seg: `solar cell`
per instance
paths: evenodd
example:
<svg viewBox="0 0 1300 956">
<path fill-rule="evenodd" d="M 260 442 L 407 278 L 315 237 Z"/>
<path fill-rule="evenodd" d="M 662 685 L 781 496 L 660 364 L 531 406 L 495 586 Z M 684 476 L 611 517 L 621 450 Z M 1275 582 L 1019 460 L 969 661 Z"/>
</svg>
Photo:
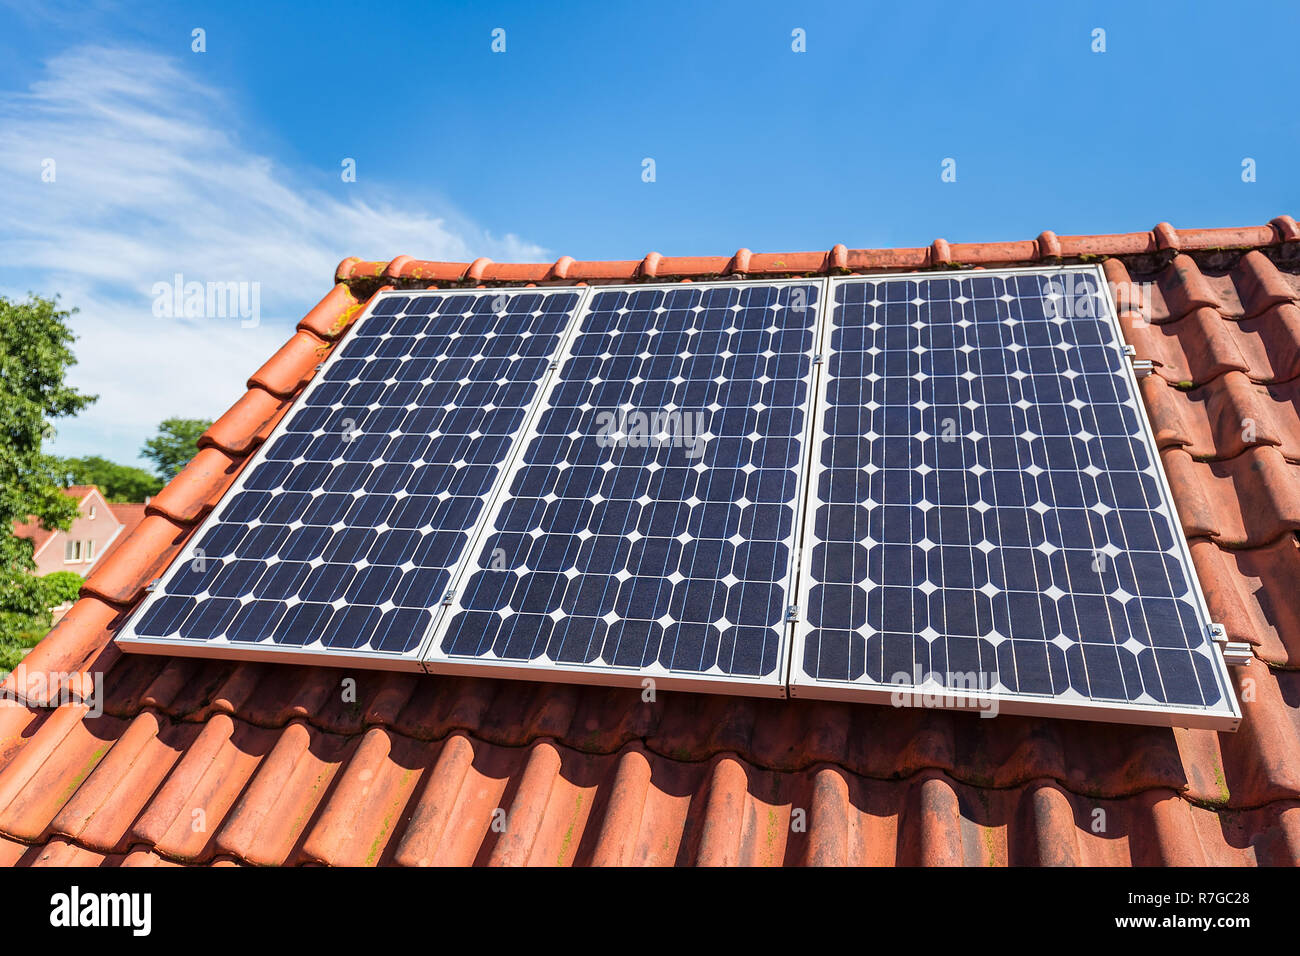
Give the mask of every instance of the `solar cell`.
<svg viewBox="0 0 1300 956">
<path fill-rule="evenodd" d="M 492 496 L 584 293 L 582 289 L 392 293 L 379 296 L 321 370 L 118 638 L 130 648 L 171 653 L 213 653 L 244 658 L 285 655 L 419 668 L 419 648 L 473 531 Z"/>
<path fill-rule="evenodd" d="M 788 646 L 786 617 L 802 491 L 811 375 L 822 282 L 797 281 L 609 289 L 594 292 L 496 512 L 487 523 L 447 620 L 430 643 L 430 669 L 482 673 L 486 664 L 512 676 L 631 683 L 653 676 L 661 684 L 755 694 L 783 695 Z"/>
<path fill-rule="evenodd" d="M 1083 267 L 1062 270 L 833 280 L 818 418 L 791 682 L 791 694 L 1234 729 L 1239 715 L 1177 521 L 1099 269 Z"/>
</svg>

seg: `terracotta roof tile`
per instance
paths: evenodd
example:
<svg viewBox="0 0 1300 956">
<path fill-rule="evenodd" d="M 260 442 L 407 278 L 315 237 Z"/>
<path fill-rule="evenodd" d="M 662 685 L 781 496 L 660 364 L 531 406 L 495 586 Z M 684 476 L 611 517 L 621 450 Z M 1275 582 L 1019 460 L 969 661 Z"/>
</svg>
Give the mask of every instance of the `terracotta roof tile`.
<svg viewBox="0 0 1300 956">
<path fill-rule="evenodd" d="M 218 446 L 205 444 L 194 457 L 161 492 L 150 501 L 147 507 L 148 513 L 162 516 L 177 524 L 190 524 L 202 519 L 233 483 L 244 462 Z M 142 519 L 146 506 L 142 506 Z"/>
<path fill-rule="evenodd" d="M 208 428 L 198 441 L 199 448 L 211 446 L 221 449 L 240 462 L 266 438 L 291 404 L 289 398 L 280 398 L 261 388 L 252 388 Z"/>
<path fill-rule="evenodd" d="M 146 586 L 161 575 L 179 550 L 192 529 L 178 524 L 158 514 L 149 514 L 129 537 L 92 571 L 82 588 L 82 595 L 93 595 L 111 603 L 123 605 L 132 603 L 143 594 Z"/>
<path fill-rule="evenodd" d="M 1269 544 L 1288 532 L 1300 529 L 1300 467 L 1287 462 L 1275 447 L 1258 444 L 1234 458 L 1205 462 L 1197 461 L 1181 449 L 1165 449 L 1161 454 L 1168 479 L 1174 493 L 1184 530 L 1189 538 L 1208 536 L 1225 548 L 1250 548 Z"/>
<path fill-rule="evenodd" d="M 321 340 L 330 341 L 336 340 L 363 311 L 364 303 L 356 298 L 349 287 L 340 282 L 300 321 L 297 327 L 299 331 L 310 333 Z"/>
<path fill-rule="evenodd" d="M 249 389 L 260 387 L 275 396 L 286 398 L 292 396 L 313 377 L 315 370 L 331 349 L 328 342 L 307 331 L 299 331 L 248 380 Z"/>
<path fill-rule="evenodd" d="M 2 686 L 33 705 L 0 707 L 0 863 L 37 865 L 424 864 L 1299 864 L 1300 855 L 1300 614 L 1293 596 L 1300 570 L 1300 400 L 1300 227 L 1281 216 L 1264 227 L 1178 231 L 1165 222 L 1144 233 L 986 243 L 935 242 L 925 248 L 730 255 L 520 264 L 344 260 L 335 286 L 202 439 L 200 455 L 151 503 L 141 524 L 86 583 L 82 599 L 26 660 L 30 669 L 72 674 L 52 690 L 17 673 Z M 1255 648 L 1259 662 L 1234 672 L 1245 717 L 1237 734 L 881 708 L 839 703 L 666 693 L 650 705 L 629 690 L 123 654 L 110 642 L 116 627 L 238 473 L 366 301 L 381 287 L 648 281 L 1026 264 L 1103 258 L 1129 340 L 1158 366 L 1141 388 L 1213 617 Z M 103 716 L 88 719 L 86 704 L 40 707 L 87 670 L 104 674 Z M 343 678 L 356 680 L 355 703 L 341 693 Z"/>
<path fill-rule="evenodd" d="M 42 847 L 35 848 L 24 857 L 21 862 L 27 865 L 46 867 L 60 867 L 77 866 L 94 867 L 106 865 L 112 861 L 111 855 L 98 853 L 61 838 L 54 838 Z"/>
<path fill-rule="evenodd" d="M 1291 668 L 1300 667 L 1300 603 L 1287 598 L 1287 589 L 1300 579 L 1300 548 L 1294 535 L 1285 535 L 1271 544 L 1248 550 L 1225 550 L 1204 539 L 1193 540 L 1191 550 L 1213 619 L 1223 624 L 1232 640 L 1255 643 L 1257 656 L 1272 665 Z"/>
<path fill-rule="evenodd" d="M 1130 314 L 1122 315 L 1121 322 L 1128 340 L 1137 349 L 1138 357 L 1153 360 L 1161 377 L 1184 387 L 1203 384 L 1229 371 L 1240 371 L 1256 382 L 1286 381 L 1300 375 L 1300 306 L 1289 302 L 1270 308 L 1256 318 L 1231 320 L 1213 307 L 1200 307 L 1180 318 L 1161 322 L 1144 322 Z"/>
<path fill-rule="evenodd" d="M 122 503 L 109 502 L 107 506 L 123 527 L 110 547 L 115 547 L 120 541 L 125 539 L 139 524 L 145 516 L 146 504 L 130 502 Z M 101 560 L 108 552 L 106 551 Z"/>
<path fill-rule="evenodd" d="M 1179 447 L 1197 459 L 1232 458 L 1257 445 L 1273 445 L 1288 461 L 1300 462 L 1300 380 L 1268 385 L 1254 384 L 1243 372 L 1229 371 L 1199 387 L 1181 392 L 1159 375 L 1150 375 L 1141 380 L 1140 385 L 1160 447 Z"/>
</svg>

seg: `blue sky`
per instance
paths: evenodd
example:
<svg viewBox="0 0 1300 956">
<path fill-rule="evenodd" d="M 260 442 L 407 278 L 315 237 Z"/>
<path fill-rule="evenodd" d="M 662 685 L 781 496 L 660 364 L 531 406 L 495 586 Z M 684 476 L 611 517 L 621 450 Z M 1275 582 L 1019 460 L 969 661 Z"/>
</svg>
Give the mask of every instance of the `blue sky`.
<svg viewBox="0 0 1300 956">
<path fill-rule="evenodd" d="M 56 293 L 79 309 L 77 384 L 102 398 L 76 421 L 61 423 L 55 451 L 131 460 L 162 417 L 220 415 L 302 314 L 329 289 L 332 268 L 344 255 L 533 261 L 700 254 L 891 246 L 1030 238 L 1046 228 L 1064 234 L 1147 230 L 1162 219 L 1183 227 L 1257 224 L 1300 209 L 1300 121 L 1293 106 L 1300 65 L 1287 46 L 1300 32 L 1300 6 L 1265 2 L 1240 10 L 1217 4 L 790 5 L 765 3 L 392 5 L 316 4 L 308 17 L 297 6 L 228 2 L 197 4 L 0 5 L 0 174 L 9 184 L 0 206 L 0 294 Z M 179 272 L 188 280 L 259 282 L 262 320 L 250 329 L 229 318 L 157 318 L 151 288 Z M 357 182 L 341 181 L 340 162 L 356 159 Z M 941 182 L 943 159 L 956 159 L 957 182 Z M 191 52 L 193 28 L 206 30 L 206 53 Z M 506 30 L 506 53 L 492 53 L 492 29 Z M 43 160 L 57 160 L 56 182 L 41 182 Z M 1257 181 L 1242 182 L 1243 158 L 1256 160 Z M 793 29 L 806 31 L 806 53 L 791 51 Z M 642 182 L 643 158 L 655 159 L 656 182 Z M 1106 52 L 1093 53 L 1093 29 L 1105 29 Z"/>
</svg>

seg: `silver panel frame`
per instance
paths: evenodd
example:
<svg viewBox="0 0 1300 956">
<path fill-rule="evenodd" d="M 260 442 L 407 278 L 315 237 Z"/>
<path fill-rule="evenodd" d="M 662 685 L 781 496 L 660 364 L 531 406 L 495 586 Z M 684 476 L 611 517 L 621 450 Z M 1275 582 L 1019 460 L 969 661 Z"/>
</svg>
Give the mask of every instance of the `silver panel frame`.
<svg viewBox="0 0 1300 956">
<path fill-rule="evenodd" d="M 1192 601 L 1211 659 L 1213 670 L 1223 695 L 1223 703 L 1214 707 L 1161 706 L 1142 703 L 1100 701 L 984 690 L 969 694 L 976 702 L 935 704 L 942 709 L 990 711 L 995 704 L 999 713 L 1148 725 L 1237 731 L 1242 715 L 1221 649 L 1211 637 L 1210 626 L 1212 619 L 1191 554 L 1130 358 L 1124 352 L 1124 337 L 1110 285 L 1100 265 L 1077 264 L 1048 267 L 884 273 L 829 278 L 826 300 L 831 311 L 824 315 L 822 354 L 828 356 L 834 305 L 833 293 L 839 285 L 902 279 L 924 281 L 932 279 L 1030 275 L 1051 278 L 1069 273 L 1091 275 L 1097 280 L 1125 380 L 1129 386 L 1147 452 L 1151 457 L 1158 487 L 1173 528 L 1176 547 L 1190 584 Z M 898 706 L 898 694 L 925 699 L 925 694 L 956 696 L 950 691 L 930 685 L 901 684 L 895 685 L 814 679 L 803 670 L 802 660 L 810 628 L 805 614 L 800 614 L 791 645 L 789 692 L 791 697 L 865 702 Z M 797 593 L 800 608 L 806 608 L 812 581 L 812 516 L 817 504 L 813 499 L 814 480 L 821 475 L 820 449 L 825 437 L 823 421 L 827 406 L 823 386 L 816 397 L 816 419 L 812 447 L 815 454 L 809 473 L 809 498 L 805 505 L 805 538 L 800 542 L 801 576 Z"/>
<path fill-rule="evenodd" d="M 248 460 L 234 482 L 199 525 L 132 613 L 114 639 L 124 651 L 145 654 L 247 661 L 280 661 L 327 666 L 346 666 L 380 670 L 421 672 L 425 669 L 421 659 L 422 643 L 403 653 L 320 647 L 319 641 L 303 646 L 294 646 L 140 636 L 134 633 L 135 626 L 156 599 L 166 596 L 166 586 L 186 563 L 192 562 L 197 544 L 217 521 L 219 510 L 232 496 L 243 490 L 248 478 L 266 459 L 267 450 L 287 431 L 288 422 L 309 395 L 325 381 L 325 372 L 341 359 L 344 346 L 384 299 L 429 295 L 484 297 L 574 293 L 579 297 L 550 357 L 551 365 L 537 381 L 537 391 L 514 439 L 530 428 L 541 398 L 548 393 L 556 359 L 583 313 L 592 286 L 541 286 L 537 287 L 510 287 L 386 290 L 374 294 L 361 314 L 348 328 L 273 429 Z M 466 548 L 449 570 L 453 582 L 477 536 L 479 525 L 495 511 L 486 506 L 468 533 Z M 500 492 L 511 459 L 507 456 L 498 473 L 492 491 L 487 497 L 490 504 Z M 433 609 L 436 622 L 441 604 Z"/>
<path fill-rule="evenodd" d="M 787 697 L 793 621 L 776 625 L 781 635 L 777 665 L 772 674 L 764 677 L 720 676 L 669 670 L 656 662 L 644 667 L 577 665 L 446 655 L 439 646 L 456 612 L 463 610 L 464 580 L 482 568 L 479 558 L 483 541 L 493 527 L 508 488 L 523 465 L 524 454 L 538 434 L 537 424 L 561 382 L 560 372 L 572 356 L 572 349 L 593 303 L 587 297 L 561 349 L 552 380 L 547 384 L 526 431 L 517 443 L 513 460 L 504 468 L 505 479 L 487 517 L 467 552 L 473 560 L 462 565 L 451 583 L 456 598 L 433 621 L 423 644 L 425 668 L 431 674 L 449 674 L 626 687 L 643 687 L 649 678 L 657 689 L 776 698 Z M 793 603 L 800 569 L 799 540 L 806 510 L 809 482 L 807 454 L 816 412 L 820 366 L 817 361 L 827 315 L 830 288 L 828 277 L 759 280 L 755 279 L 690 283 L 688 287 L 701 289 L 800 286 L 816 287 L 819 295 L 808 354 L 810 366 L 803 437 L 804 453 L 799 464 L 791 533 L 787 541 L 791 561 L 785 584 L 786 605 Z M 593 287 L 592 294 L 617 291 L 678 290 L 687 287 L 681 282 L 605 285 Z"/>
</svg>

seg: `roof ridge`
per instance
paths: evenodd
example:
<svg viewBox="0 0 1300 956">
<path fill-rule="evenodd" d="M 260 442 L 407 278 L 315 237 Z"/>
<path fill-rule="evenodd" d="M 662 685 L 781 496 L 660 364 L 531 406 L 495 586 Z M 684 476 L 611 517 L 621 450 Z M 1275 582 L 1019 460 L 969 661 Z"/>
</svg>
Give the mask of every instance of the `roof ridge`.
<svg viewBox="0 0 1300 956">
<path fill-rule="evenodd" d="M 1300 227 L 1290 215 L 1281 215 L 1262 226 L 1198 228 L 1179 231 L 1165 221 L 1138 233 L 1059 236 L 1047 229 L 1032 239 L 995 242 L 953 243 L 938 237 L 928 246 L 878 249 L 851 249 L 840 243 L 825 251 L 756 254 L 743 247 L 730 256 L 664 256 L 653 250 L 640 259 L 578 261 L 564 254 L 551 263 L 496 263 L 483 256 L 468 262 L 421 260 L 402 254 L 387 262 L 347 257 L 335 269 L 335 282 L 348 285 L 376 281 L 469 284 L 521 284 L 649 281 L 686 278 L 835 274 L 866 271 L 911 270 L 1072 261 L 1095 261 L 1108 256 L 1124 258 L 1159 255 L 1170 258 L 1183 253 L 1214 253 L 1231 250 L 1247 251 L 1300 242 Z"/>
</svg>

